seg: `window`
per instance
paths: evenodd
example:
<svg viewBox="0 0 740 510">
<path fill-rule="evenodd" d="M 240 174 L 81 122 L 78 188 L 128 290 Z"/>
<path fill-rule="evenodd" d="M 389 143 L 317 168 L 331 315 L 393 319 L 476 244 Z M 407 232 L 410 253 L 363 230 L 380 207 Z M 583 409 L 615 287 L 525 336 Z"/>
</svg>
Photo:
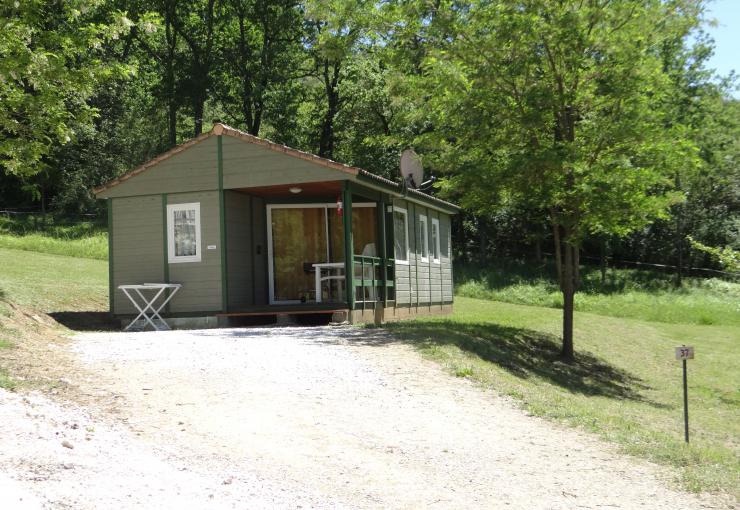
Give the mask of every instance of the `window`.
<svg viewBox="0 0 740 510">
<path fill-rule="evenodd" d="M 408 227 L 407 211 L 406 210 L 394 207 L 393 212 L 394 238 L 394 253 L 396 262 L 408 264 L 409 258 Z"/>
<path fill-rule="evenodd" d="M 432 218 L 432 226 L 431 230 L 432 242 L 432 258 L 435 263 L 440 263 L 440 246 L 439 223 L 439 219 L 436 218 Z"/>
<path fill-rule="evenodd" d="M 429 241 L 428 224 L 427 217 L 423 215 L 420 215 L 419 219 L 421 240 L 420 244 L 421 250 L 421 258 L 422 262 L 428 262 L 429 258 Z"/>
<path fill-rule="evenodd" d="M 188 203 L 186 204 L 171 204 L 167 206 L 168 255 L 168 263 L 195 262 L 201 262 L 201 256 L 200 203 Z"/>
</svg>

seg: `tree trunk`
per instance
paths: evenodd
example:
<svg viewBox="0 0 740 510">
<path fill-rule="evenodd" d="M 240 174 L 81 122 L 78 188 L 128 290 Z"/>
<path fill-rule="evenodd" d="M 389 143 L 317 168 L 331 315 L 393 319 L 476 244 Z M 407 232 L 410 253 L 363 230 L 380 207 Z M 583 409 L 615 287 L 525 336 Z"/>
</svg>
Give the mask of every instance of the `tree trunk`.
<svg viewBox="0 0 740 510">
<path fill-rule="evenodd" d="M 561 355 L 564 360 L 574 360 L 574 336 L 573 332 L 574 318 L 574 297 L 577 290 L 579 278 L 579 248 L 569 242 L 570 235 L 568 230 L 553 222 L 553 235 L 557 276 L 560 289 L 563 295 L 563 326 Z"/>
<path fill-rule="evenodd" d="M 681 219 L 681 207 L 679 204 L 676 214 L 676 239 L 677 261 L 677 265 L 674 284 L 677 288 L 682 286 L 683 266 L 683 244 L 684 244 L 682 236 Z"/>
<path fill-rule="evenodd" d="M 174 71 L 177 43 L 177 38 L 176 33 L 172 26 L 172 20 L 175 15 L 174 6 L 168 3 L 165 12 L 165 34 L 167 45 L 167 49 L 165 69 L 165 93 L 167 101 L 168 111 L 168 139 L 169 147 L 174 147 L 177 143 L 177 113 L 178 107 L 176 95 L 175 70 Z"/>
<path fill-rule="evenodd" d="M 554 250 L 556 270 L 558 284 L 562 289 L 563 275 L 562 250 L 560 236 L 560 228 L 558 224 L 553 224 L 553 232 Z"/>
<path fill-rule="evenodd" d="M 535 261 L 538 265 L 542 263 L 543 259 L 542 254 L 542 240 L 539 236 L 535 240 L 534 248 L 535 250 Z"/>
<path fill-rule="evenodd" d="M 679 204 L 675 206 L 675 228 L 677 259 L 677 268 L 674 283 L 676 287 L 681 287 L 682 283 L 683 249 L 684 240 L 682 234 L 682 223 L 681 223 L 683 207 Z M 675 177 L 675 185 L 676 189 L 681 190 L 681 176 L 679 172 L 676 172 Z"/>
<path fill-rule="evenodd" d="M 177 143 L 177 106 L 175 102 L 174 98 L 169 100 L 168 109 L 168 142 L 170 147 L 174 147 Z"/>
<path fill-rule="evenodd" d="M 334 121 L 337 111 L 337 103 L 335 99 L 335 95 L 333 92 L 329 94 L 327 111 L 325 115 L 320 136 L 319 147 L 319 151 L 318 155 L 325 158 L 332 159 L 333 157 L 334 141 Z"/>
<path fill-rule="evenodd" d="M 324 59 L 322 63 L 323 67 L 322 73 L 327 99 L 327 109 L 322 126 L 319 143 L 319 156 L 330 159 L 333 157 L 334 141 L 334 121 L 339 109 L 339 101 L 340 101 L 338 89 L 339 75 L 341 66 L 339 62 L 330 63 L 328 59 Z"/>
<path fill-rule="evenodd" d="M 563 340 L 561 353 L 563 358 L 567 360 L 574 360 L 573 324 L 574 304 L 574 297 L 576 289 L 575 283 L 577 276 L 577 269 L 578 257 L 576 252 L 577 248 L 566 242 L 563 247 L 565 253 L 563 282 L 561 288 L 563 295 Z"/>
<path fill-rule="evenodd" d="M 195 137 L 199 136 L 202 132 L 203 121 L 204 105 L 205 100 L 202 94 L 198 93 L 194 99 L 193 104 L 194 135 Z"/>
<path fill-rule="evenodd" d="M 488 246 L 488 238 L 487 225 L 485 225 L 483 221 L 479 220 L 478 224 L 479 232 L 479 249 L 478 258 L 480 263 L 485 264 L 487 260 Z"/>
<path fill-rule="evenodd" d="M 608 266 L 607 257 L 607 242 L 605 238 L 602 238 L 600 245 L 600 260 L 601 280 L 601 284 L 602 288 L 606 286 L 606 282 L 607 264 Z"/>
</svg>

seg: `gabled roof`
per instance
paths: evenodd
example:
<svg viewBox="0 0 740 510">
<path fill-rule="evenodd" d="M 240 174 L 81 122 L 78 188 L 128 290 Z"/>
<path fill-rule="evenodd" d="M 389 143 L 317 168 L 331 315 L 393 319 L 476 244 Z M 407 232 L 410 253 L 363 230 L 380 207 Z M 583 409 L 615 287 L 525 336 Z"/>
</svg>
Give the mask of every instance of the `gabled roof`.
<svg viewBox="0 0 740 510">
<path fill-rule="evenodd" d="M 221 123 L 216 123 L 211 130 L 185 142 L 163 153 L 141 165 L 93 190 L 96 195 L 116 186 L 125 181 L 137 175 L 142 173 L 177 154 L 211 137 L 221 135 L 230 136 L 252 144 L 259 145 L 273 151 L 283 153 L 289 156 L 309 161 L 382 186 L 390 191 L 411 195 L 434 203 L 447 209 L 458 211 L 460 207 L 417 190 L 405 188 L 401 184 L 372 173 L 366 170 L 341 163 L 264 139 L 244 132 Z"/>
</svg>

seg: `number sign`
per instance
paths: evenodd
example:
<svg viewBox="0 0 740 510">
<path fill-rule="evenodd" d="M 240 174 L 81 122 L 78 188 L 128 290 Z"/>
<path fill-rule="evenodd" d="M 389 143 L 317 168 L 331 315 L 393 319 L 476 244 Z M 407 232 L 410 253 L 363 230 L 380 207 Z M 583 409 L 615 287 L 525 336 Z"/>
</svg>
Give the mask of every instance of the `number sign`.
<svg viewBox="0 0 740 510">
<path fill-rule="evenodd" d="M 694 359 L 694 347 L 687 346 L 675 347 L 675 355 L 677 360 L 681 360 Z"/>
</svg>

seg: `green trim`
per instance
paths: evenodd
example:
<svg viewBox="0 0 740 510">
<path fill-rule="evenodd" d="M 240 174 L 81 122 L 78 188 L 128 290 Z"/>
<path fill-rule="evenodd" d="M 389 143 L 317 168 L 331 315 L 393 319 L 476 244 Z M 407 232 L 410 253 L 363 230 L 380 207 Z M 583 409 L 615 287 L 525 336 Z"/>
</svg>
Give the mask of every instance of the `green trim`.
<svg viewBox="0 0 740 510">
<path fill-rule="evenodd" d="M 115 291 L 114 286 L 113 243 L 113 198 L 107 198 L 107 212 L 108 234 L 108 254 L 109 276 L 109 310 L 112 315 L 114 312 L 114 295 Z"/>
<path fill-rule="evenodd" d="M 346 282 L 345 286 L 347 294 L 347 304 L 350 310 L 354 310 L 355 306 L 354 267 L 354 262 L 352 228 L 352 196 L 351 181 L 344 181 L 343 198 L 343 209 L 342 213 L 343 217 L 345 258 L 345 275 Z"/>
<path fill-rule="evenodd" d="M 427 262 L 428 266 L 428 291 L 429 297 L 428 304 L 431 311 L 432 304 L 432 269 L 434 265 L 433 257 L 430 251 L 428 250 Z M 432 218 L 429 208 L 426 209 L 427 223 L 427 235 L 428 237 L 427 242 L 428 246 L 431 246 Z M 441 234 L 438 230 L 438 236 Z M 441 261 L 441 252 L 440 255 L 440 263 Z M 439 267 L 441 268 L 441 262 Z"/>
<path fill-rule="evenodd" d="M 386 220 L 386 255 L 390 253 L 392 255 L 388 258 L 392 263 L 393 270 L 392 279 L 395 283 L 397 273 L 395 261 L 395 223 L 393 215 L 394 199 L 390 196 L 387 197 L 386 209 L 384 212 Z M 397 292 L 394 287 L 393 295 L 393 299 L 387 301 L 392 301 L 394 308 L 396 307 L 397 297 Z M 387 211 L 389 207 L 391 211 Z"/>
<path fill-rule="evenodd" d="M 384 308 L 387 307 L 388 281 L 387 253 L 386 232 L 386 204 L 384 196 L 381 194 L 379 199 L 377 212 L 378 226 L 378 245 L 382 267 L 381 273 L 383 281 L 382 290 L 382 299 Z"/>
<path fill-rule="evenodd" d="M 169 270 L 168 247 L 167 211 L 167 205 L 168 201 L 166 192 L 161 194 L 162 204 L 162 216 L 163 224 L 162 228 L 163 234 L 163 277 L 165 283 L 170 283 Z M 169 315 L 170 309 L 170 303 L 168 302 L 164 309 L 165 314 Z M 168 290 L 167 293 L 172 292 Z"/>
<path fill-rule="evenodd" d="M 218 179 L 220 230 L 221 269 L 222 301 L 222 309 L 224 312 L 228 311 L 228 295 L 227 276 L 226 235 L 225 194 L 223 187 L 223 139 L 222 135 L 217 135 L 217 157 Z"/>
<path fill-rule="evenodd" d="M 419 308 L 420 298 L 419 279 L 418 272 L 420 259 L 418 255 L 418 251 L 417 220 L 418 213 L 417 210 L 417 205 L 407 202 L 407 210 L 410 210 L 413 204 L 413 212 L 411 215 L 411 219 L 413 227 L 414 253 L 414 263 L 415 283 L 416 305 L 417 313 Z M 411 258 L 409 254 L 409 259 Z"/>
<path fill-rule="evenodd" d="M 168 194 L 164 193 L 160 195 L 162 199 L 163 241 L 163 263 L 164 271 L 163 271 L 165 283 L 170 283 L 169 276 L 168 242 L 167 217 L 167 195 Z"/>
</svg>

